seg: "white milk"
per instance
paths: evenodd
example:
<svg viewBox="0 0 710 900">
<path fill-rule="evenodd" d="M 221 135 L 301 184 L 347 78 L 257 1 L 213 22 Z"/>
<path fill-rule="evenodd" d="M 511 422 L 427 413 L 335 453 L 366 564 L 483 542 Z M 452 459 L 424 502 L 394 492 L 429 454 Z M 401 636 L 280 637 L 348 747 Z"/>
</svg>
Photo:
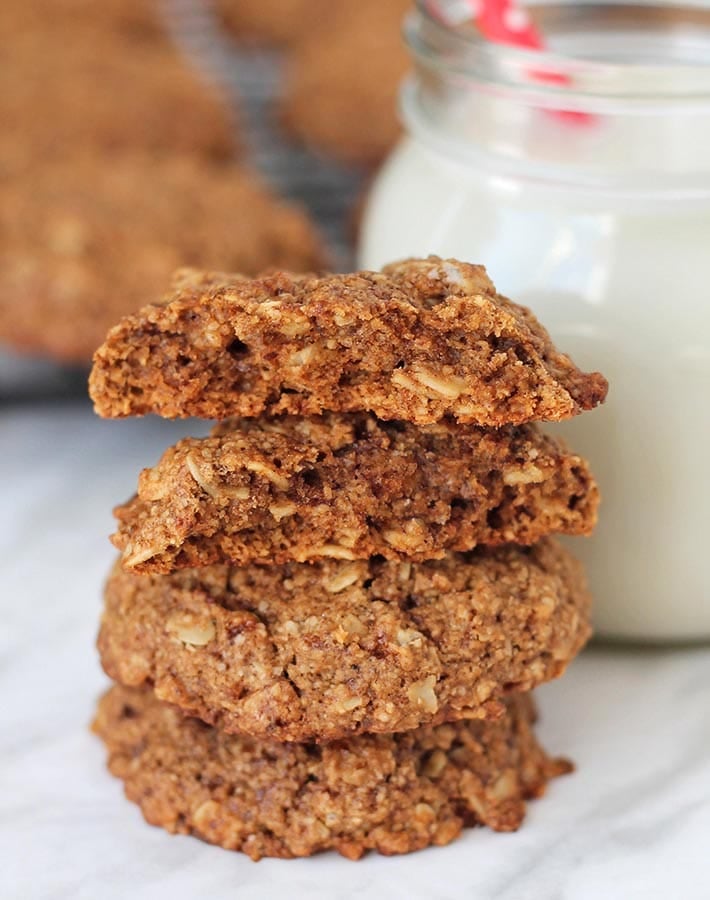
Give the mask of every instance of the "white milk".
<svg viewBox="0 0 710 900">
<path fill-rule="evenodd" d="M 710 490 L 710 124 L 710 93 L 707 114 L 674 114 L 679 104 L 673 97 L 638 118 L 624 110 L 582 125 L 557 120 L 547 112 L 525 110 L 517 121 L 508 106 L 504 126 L 475 100 L 475 136 L 464 135 L 463 123 L 471 120 L 457 86 L 456 128 L 446 138 L 423 125 L 414 84 L 405 94 L 404 113 L 414 135 L 402 141 L 376 180 L 365 216 L 359 263 L 373 269 L 392 260 L 431 253 L 484 263 L 499 290 L 533 309 L 558 343 L 583 368 L 601 370 L 610 381 L 609 397 L 604 407 L 552 428 L 590 460 L 603 494 L 596 536 L 570 542 L 587 565 L 594 596 L 597 633 L 606 637 L 650 640 L 710 639 Z"/>
</svg>

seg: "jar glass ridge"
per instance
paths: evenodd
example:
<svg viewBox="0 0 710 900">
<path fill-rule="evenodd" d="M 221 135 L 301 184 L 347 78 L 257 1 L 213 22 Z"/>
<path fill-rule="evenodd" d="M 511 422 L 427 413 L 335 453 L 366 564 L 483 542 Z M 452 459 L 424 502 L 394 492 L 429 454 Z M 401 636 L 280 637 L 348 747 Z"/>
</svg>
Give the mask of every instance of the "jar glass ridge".
<svg viewBox="0 0 710 900">
<path fill-rule="evenodd" d="M 544 180 L 600 188 L 676 193 L 680 190 L 710 194 L 710 8 L 605 5 L 596 3 L 535 6 L 536 17 L 555 50 L 544 54 L 492 44 L 481 39 L 471 27 L 449 28 L 433 17 L 425 1 L 405 21 L 404 34 L 415 63 L 415 75 L 403 85 L 401 111 L 409 133 L 453 157 Z M 569 117 L 572 112 L 588 116 L 585 122 Z M 687 141 L 687 128 L 694 126 L 694 140 Z"/>
</svg>

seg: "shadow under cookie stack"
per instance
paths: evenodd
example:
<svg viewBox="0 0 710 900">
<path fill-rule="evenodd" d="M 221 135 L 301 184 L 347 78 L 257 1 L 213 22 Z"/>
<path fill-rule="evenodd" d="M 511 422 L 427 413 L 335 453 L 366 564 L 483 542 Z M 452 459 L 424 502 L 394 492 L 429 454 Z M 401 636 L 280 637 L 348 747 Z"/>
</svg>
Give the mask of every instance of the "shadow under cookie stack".
<svg viewBox="0 0 710 900">
<path fill-rule="evenodd" d="M 536 741 L 530 689 L 561 674 L 589 637 L 589 601 L 581 568 L 552 534 L 588 534 L 595 523 L 598 493 L 585 461 L 533 423 L 564 419 L 598 405 L 607 392 L 600 374 L 584 374 L 556 348 L 529 311 L 498 295 L 481 267 L 432 257 L 393 265 L 378 273 L 316 277 L 279 274 L 259 279 L 186 271 L 177 277 L 171 302 L 146 308 L 115 326 L 96 355 L 89 388 L 100 416 L 147 415 L 218 419 L 209 438 L 181 440 L 140 476 L 137 496 L 116 510 L 121 558 L 108 579 L 99 646 L 103 667 L 116 683 L 100 701 L 94 729 L 108 747 L 109 767 L 151 823 L 260 858 L 306 856 L 329 847 L 354 860 L 371 848 L 390 855 L 451 842 L 464 826 L 485 825 L 502 832 L 518 828 L 529 799 L 570 764 L 549 758 Z"/>
</svg>

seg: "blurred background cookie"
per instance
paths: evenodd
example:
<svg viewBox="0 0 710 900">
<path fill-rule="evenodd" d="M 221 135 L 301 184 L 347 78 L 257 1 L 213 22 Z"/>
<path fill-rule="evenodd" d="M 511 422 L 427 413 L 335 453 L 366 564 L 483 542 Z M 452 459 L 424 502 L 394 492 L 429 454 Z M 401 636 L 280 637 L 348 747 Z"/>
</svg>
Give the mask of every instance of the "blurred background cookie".
<svg viewBox="0 0 710 900">
<path fill-rule="evenodd" d="M 22 350 L 46 354 L 67 362 L 87 362 L 113 323 L 162 293 L 174 269 L 185 264 L 217 269 L 225 266 L 250 275 L 272 266 L 302 271 L 321 267 L 323 259 L 316 234 L 302 211 L 273 197 L 255 172 L 233 165 L 218 166 L 191 155 L 174 154 L 156 161 L 153 155 L 137 151 L 118 154 L 109 163 L 95 155 L 52 162 L 0 183 L 4 201 L 0 209 L 0 339 Z"/>
<path fill-rule="evenodd" d="M 128 6 L 136 11 L 136 19 L 113 16 L 113 3 L 98 16 L 70 15 L 68 10 L 89 5 L 78 0 L 61 0 L 46 18 L 35 15 L 32 1 L 25 15 L 11 13 L 15 3 L 11 0 L 9 15 L 6 9 L 0 16 L 22 24 L 0 50 L 4 84 L 0 97 L 0 120 L 4 123 L 0 139 L 0 163 L 28 167 L 59 155 L 69 157 L 88 148 L 98 153 L 138 147 L 160 152 L 187 151 L 225 158 L 234 152 L 234 128 L 228 104 L 206 80 L 188 67 L 165 33 L 161 33 L 159 18 L 147 0 L 141 6 L 134 0 Z M 138 12 L 144 12 L 147 20 L 141 25 Z M 136 39 L 136 35 L 151 35 L 149 40 Z"/>
<path fill-rule="evenodd" d="M 227 30 L 240 41 L 244 40 L 282 45 L 293 45 L 304 39 L 313 27 L 314 23 L 330 12 L 334 6 L 345 5 L 326 0 L 215 0 L 215 7 L 218 15 Z"/>
<path fill-rule="evenodd" d="M 410 6 L 409 0 L 364 0 L 358 3 L 332 4 L 327 15 L 314 20 L 306 35 L 293 49 L 287 64 L 282 111 L 283 123 L 291 134 L 319 152 L 333 157 L 345 163 L 372 166 L 381 160 L 397 139 L 399 131 L 396 109 L 398 85 L 408 66 L 408 58 L 400 33 L 402 17 Z"/>
<path fill-rule="evenodd" d="M 5 164 L 28 168 L 59 156 L 67 158 L 89 148 L 100 154 L 138 147 L 159 153 L 192 152 L 225 159 L 234 152 L 235 143 L 227 105 L 181 63 L 168 46 L 134 47 L 125 56 L 120 45 L 103 37 L 99 43 L 88 43 L 71 36 L 59 51 L 45 52 L 40 40 L 35 48 L 11 48 L 3 53 L 5 88 L 0 94 L 0 118 L 4 125 L 0 141 L 0 152 Z"/>
<path fill-rule="evenodd" d="M 57 38 L 63 38 L 68 28 L 73 32 L 95 33 L 111 31 L 133 41 L 137 40 L 150 41 L 164 37 L 163 19 L 160 0 L 63 0 L 3 0 L 0 18 L 5 33 L 13 36 L 12 44 L 24 34 L 36 34 L 39 29 L 46 33 L 54 30 Z"/>
</svg>

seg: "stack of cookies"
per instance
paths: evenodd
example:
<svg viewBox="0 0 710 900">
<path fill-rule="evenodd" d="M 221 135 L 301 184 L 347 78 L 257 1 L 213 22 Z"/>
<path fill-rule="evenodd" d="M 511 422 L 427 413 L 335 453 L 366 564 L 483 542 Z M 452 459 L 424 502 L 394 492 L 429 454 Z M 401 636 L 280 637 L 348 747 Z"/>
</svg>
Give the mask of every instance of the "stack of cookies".
<svg viewBox="0 0 710 900">
<path fill-rule="evenodd" d="M 332 847 L 353 860 L 371 848 L 390 855 L 450 841 L 471 824 L 512 831 L 522 822 L 526 801 L 569 765 L 549 758 L 535 740 L 533 706 L 526 691 L 561 674 L 589 637 L 589 600 L 579 565 L 551 534 L 588 534 L 595 523 L 598 493 L 585 461 L 532 423 L 571 417 L 603 401 L 607 384 L 599 373 L 585 374 L 557 349 L 529 311 L 498 295 L 482 267 L 432 257 L 395 264 L 380 272 L 320 277 L 279 274 L 258 279 L 197 272 L 181 272 L 170 301 L 145 308 L 113 328 L 95 356 L 90 388 L 99 415 L 114 417 L 154 413 L 167 417 L 197 416 L 220 420 L 208 438 L 183 439 L 140 477 L 137 496 L 117 509 L 119 561 L 109 577 L 99 643 L 104 669 L 118 683 L 101 699 L 94 728 L 109 749 L 109 764 L 149 822 L 261 858 L 303 856 Z"/>
</svg>

